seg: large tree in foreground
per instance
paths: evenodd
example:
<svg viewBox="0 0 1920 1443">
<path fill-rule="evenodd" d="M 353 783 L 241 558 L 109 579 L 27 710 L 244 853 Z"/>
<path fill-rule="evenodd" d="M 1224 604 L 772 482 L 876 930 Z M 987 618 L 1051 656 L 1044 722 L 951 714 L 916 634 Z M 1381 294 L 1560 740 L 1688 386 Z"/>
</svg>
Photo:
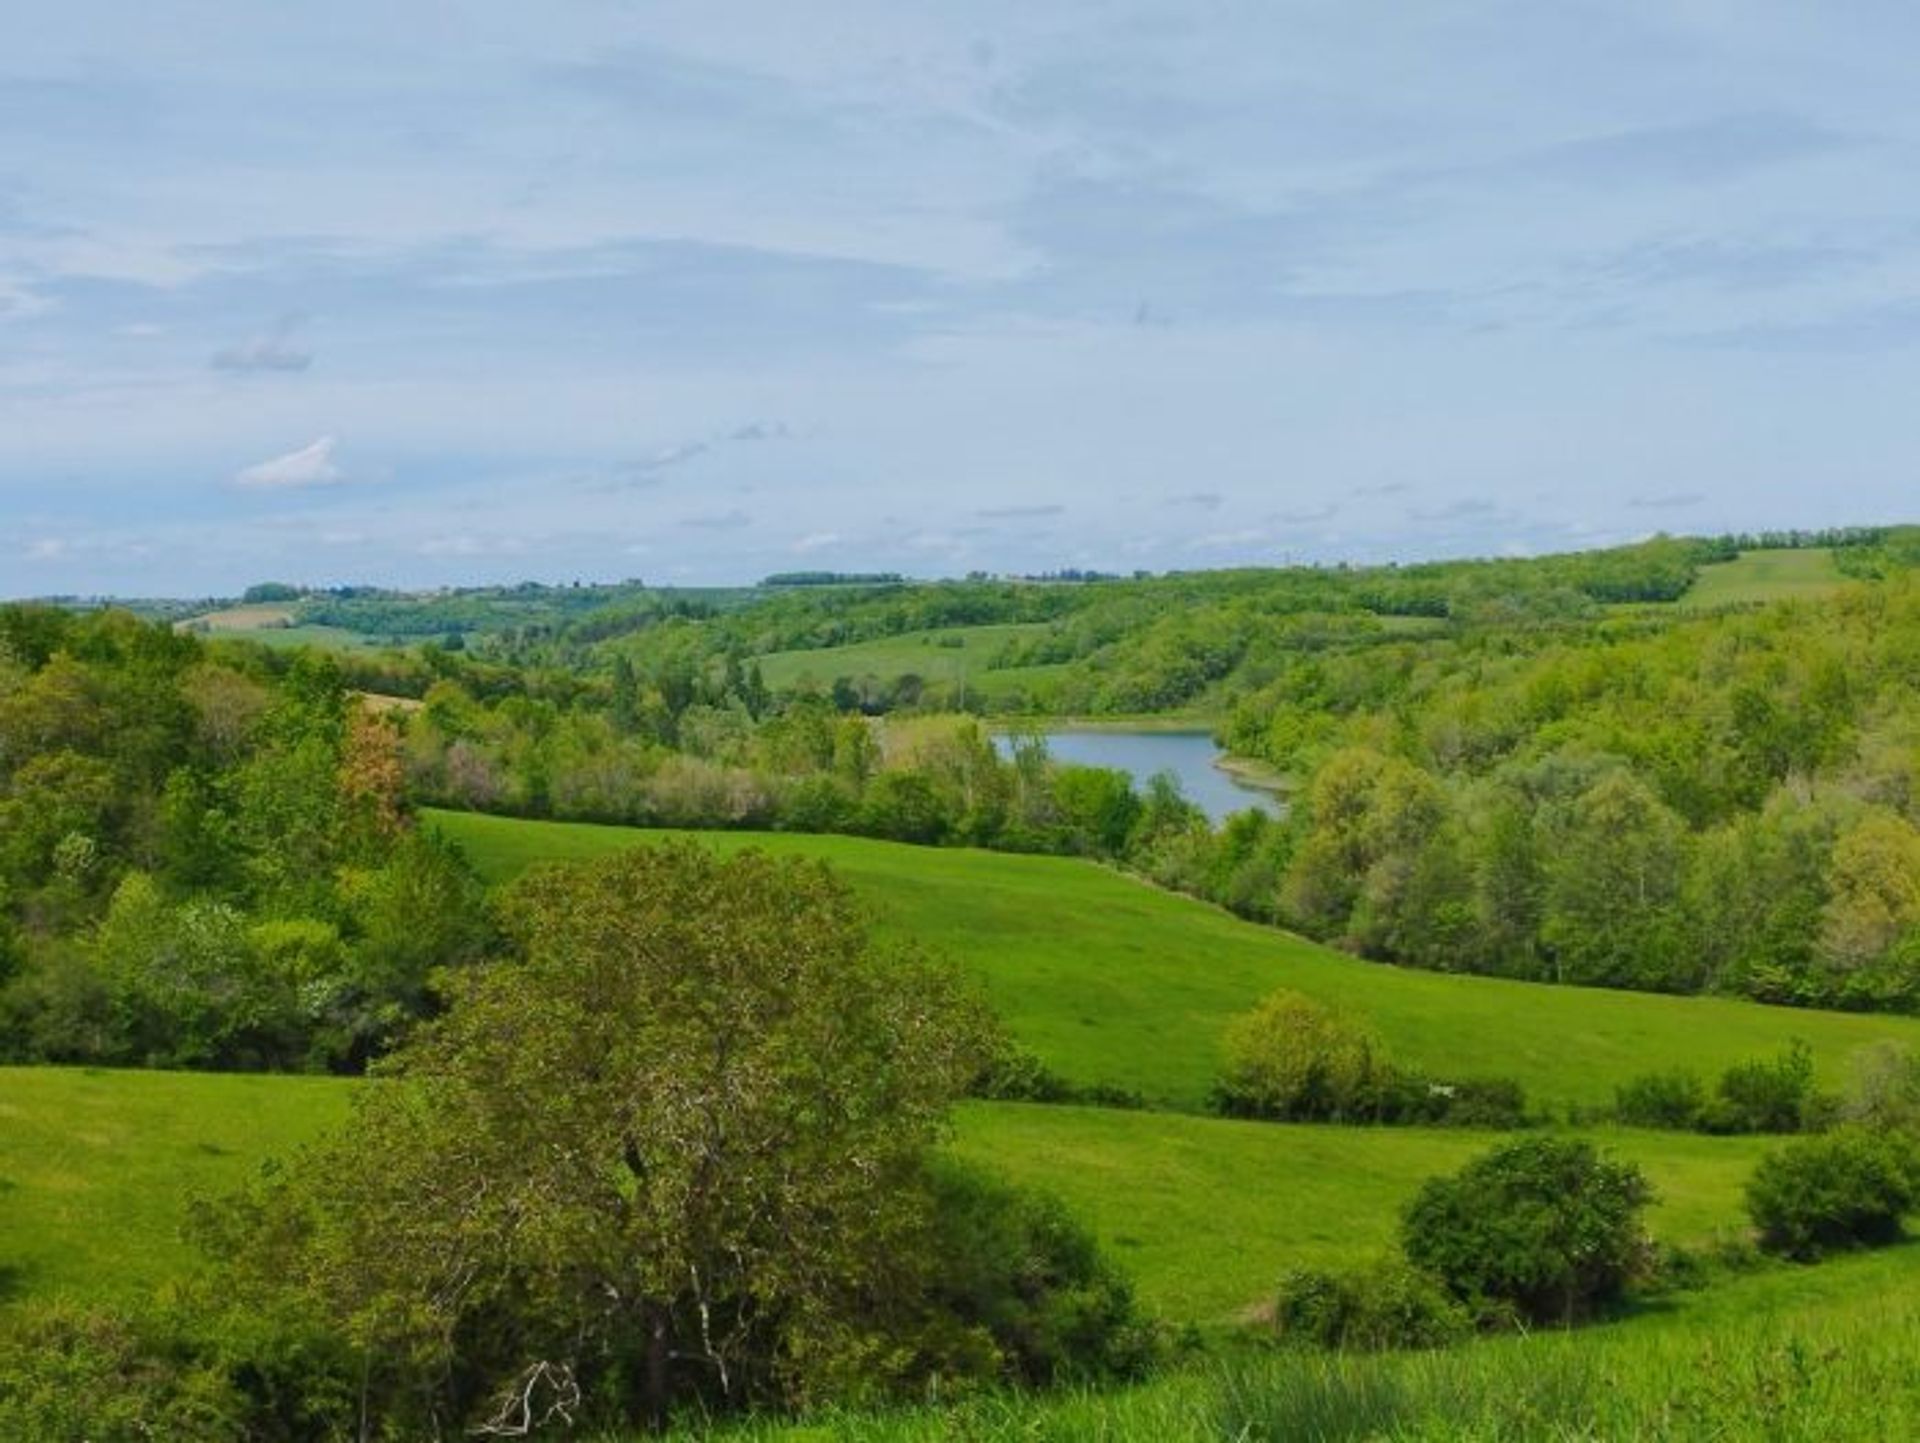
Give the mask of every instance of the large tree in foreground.
<svg viewBox="0 0 1920 1443">
<path fill-rule="evenodd" d="M 678 1397 L 808 1398 L 911 1366 L 911 1299 L 926 1297 L 931 1198 L 925 1161 L 953 1099 L 979 1070 L 989 1026 L 947 970 L 872 940 L 848 892 L 819 864 L 749 852 L 725 860 L 686 844 L 634 851 L 589 866 L 532 873 L 508 894 L 503 914 L 519 955 L 463 976 L 446 1015 L 419 1033 L 360 1099 L 352 1125 L 226 1218 L 240 1278 L 298 1298 L 361 1348 L 377 1407 L 439 1426 L 524 1430 L 548 1417 L 663 1419 Z"/>
</svg>

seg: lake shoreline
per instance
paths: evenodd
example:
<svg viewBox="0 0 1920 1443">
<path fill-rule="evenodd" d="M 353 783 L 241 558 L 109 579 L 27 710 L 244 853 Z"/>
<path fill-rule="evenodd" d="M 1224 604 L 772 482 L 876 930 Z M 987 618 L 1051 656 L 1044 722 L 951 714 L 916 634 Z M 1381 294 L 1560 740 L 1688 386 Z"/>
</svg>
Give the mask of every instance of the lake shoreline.
<svg viewBox="0 0 1920 1443">
<path fill-rule="evenodd" d="M 1161 716 L 1154 727 L 1113 724 L 1095 727 L 1061 720 L 1043 727 L 998 726 L 991 733 L 995 746 L 1005 753 L 1016 740 L 1030 735 L 1044 741 L 1051 756 L 1069 764 L 1109 768 L 1126 774 L 1137 792 L 1153 777 L 1164 772 L 1176 777 L 1184 796 L 1204 813 L 1212 824 L 1220 825 L 1232 814 L 1250 809 L 1281 817 L 1288 810 L 1289 781 L 1283 774 L 1251 758 L 1229 756 L 1221 751 L 1211 729 Z"/>
</svg>

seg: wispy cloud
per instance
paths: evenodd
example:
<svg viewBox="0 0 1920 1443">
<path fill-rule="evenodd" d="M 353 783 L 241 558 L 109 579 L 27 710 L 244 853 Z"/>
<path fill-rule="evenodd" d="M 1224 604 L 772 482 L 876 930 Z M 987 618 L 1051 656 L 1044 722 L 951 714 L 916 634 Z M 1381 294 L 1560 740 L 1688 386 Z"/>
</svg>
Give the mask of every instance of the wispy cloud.
<svg viewBox="0 0 1920 1443">
<path fill-rule="evenodd" d="M 1010 520 L 1034 520 L 1060 516 L 1067 510 L 1063 505 L 1055 503 L 1042 504 L 1001 506 L 975 509 L 973 515 L 983 520 L 999 521 Z"/>
<path fill-rule="evenodd" d="M 1199 491 L 1167 497 L 1163 504 L 1168 507 L 1182 507 L 1208 511 L 1218 510 L 1223 504 L 1225 499 L 1220 493 L 1212 491 Z"/>
<path fill-rule="evenodd" d="M 694 515 L 681 519 L 678 524 L 684 528 L 714 531 L 731 531 L 743 529 L 752 524 L 752 519 L 745 511 L 735 508 L 723 512 Z"/>
<path fill-rule="evenodd" d="M 1458 499 L 1432 508 L 1414 510 L 1410 513 L 1417 521 L 1458 521 L 1483 519 L 1497 514 L 1500 508 L 1495 501 L 1481 496 Z"/>
<path fill-rule="evenodd" d="M 297 314 L 289 314 L 280 318 L 270 329 L 239 345 L 215 351 L 210 363 L 215 370 L 244 373 L 294 373 L 307 371 L 315 358 L 312 349 L 298 343 L 296 334 L 305 318 Z"/>
<path fill-rule="evenodd" d="M 296 489 L 331 485 L 344 480 L 344 473 L 333 461 L 336 444 L 334 436 L 324 436 L 297 450 L 248 466 L 236 474 L 235 481 L 241 486 L 254 489 Z"/>
<path fill-rule="evenodd" d="M 1628 500 L 1627 505 L 1636 509 L 1649 509 L 1656 510 L 1689 508 L 1698 505 L 1707 499 L 1703 492 L 1692 491 L 1670 493 L 1635 495 Z"/>
</svg>

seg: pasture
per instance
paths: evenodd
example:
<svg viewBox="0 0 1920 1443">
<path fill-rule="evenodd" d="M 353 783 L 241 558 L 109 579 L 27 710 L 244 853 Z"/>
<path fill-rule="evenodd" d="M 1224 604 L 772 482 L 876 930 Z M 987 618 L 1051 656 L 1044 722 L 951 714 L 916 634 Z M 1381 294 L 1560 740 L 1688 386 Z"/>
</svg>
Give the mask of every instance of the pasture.
<svg viewBox="0 0 1920 1443">
<path fill-rule="evenodd" d="M 1532 1104 L 1594 1106 L 1608 1103 L 1617 1085 L 1640 1072 L 1686 1065 L 1709 1075 L 1802 1037 L 1830 1085 L 1842 1079 L 1849 1053 L 1888 1037 L 1920 1045 L 1920 1019 L 1775 1008 L 1736 1000 L 1573 988 L 1397 968 L 1360 960 L 1083 861 L 798 834 L 694 833 L 702 844 L 822 858 L 837 868 L 867 901 L 881 926 L 939 949 L 973 970 L 1015 1035 L 1071 1082 L 1131 1087 L 1155 1105 L 1198 1111 L 1216 1071 L 1218 1039 L 1227 1021 L 1282 985 L 1352 1010 L 1372 1021 L 1397 1058 L 1439 1076 L 1504 1076 L 1523 1082 Z M 484 878 L 502 880 L 539 861 L 592 858 L 669 833 L 431 811 L 429 822 L 462 847 Z"/>
<path fill-rule="evenodd" d="M 1680 599 L 1679 606 L 1702 610 L 1796 599 L 1810 600 L 1827 596 L 1846 583 L 1828 548 L 1743 551 L 1736 559 L 1702 567 L 1690 590 Z"/>
<path fill-rule="evenodd" d="M 998 669 L 994 665 L 1003 647 L 1010 641 L 1045 631 L 1044 622 L 954 627 L 914 632 L 836 647 L 768 653 L 757 658 L 765 683 L 776 691 L 790 690 L 806 682 L 825 688 L 838 678 L 874 678 L 886 686 L 909 674 L 928 682 L 955 685 L 964 680 L 970 694 L 993 704 L 1011 697 L 1016 691 L 1034 692 L 1063 671 L 1064 666 L 1038 666 Z"/>
<path fill-rule="evenodd" d="M 1054 1192 L 1088 1223 L 1134 1280 L 1148 1307 L 1174 1321 L 1213 1324 L 1231 1321 L 1259 1303 L 1287 1266 L 1359 1263 L 1390 1243 L 1400 1206 L 1426 1177 L 1453 1170 L 1492 1142 L 1490 1135 L 1457 1130 L 1292 1126 L 1093 1108 L 974 1102 L 959 1109 L 950 1151 L 1014 1180 Z M 194 1197 L 216 1197 L 241 1185 L 270 1157 L 284 1157 L 345 1117 L 356 1081 L 337 1078 L 0 1067 L 0 1213 L 6 1220 L 0 1254 L 1 1298 L 134 1298 L 192 1271 L 197 1258 L 182 1232 Z M 1651 1225 L 1667 1242 L 1698 1243 L 1738 1228 L 1740 1183 L 1766 1142 L 1623 1131 L 1599 1133 L 1603 1142 L 1644 1166 L 1662 1194 Z"/>
</svg>

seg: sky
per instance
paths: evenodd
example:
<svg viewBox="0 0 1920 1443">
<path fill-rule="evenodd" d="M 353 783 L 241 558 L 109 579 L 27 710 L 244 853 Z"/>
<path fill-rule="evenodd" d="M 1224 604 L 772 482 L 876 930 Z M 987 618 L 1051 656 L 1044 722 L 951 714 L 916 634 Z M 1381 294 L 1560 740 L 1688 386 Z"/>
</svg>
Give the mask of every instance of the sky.
<svg viewBox="0 0 1920 1443">
<path fill-rule="evenodd" d="M 703 0 L 275 4 L 74 0 L 37 7 L 0 48 L 0 594 L 227 595 L 256 580 L 425 586 L 527 579 L 731 583 L 782 570 L 1123 570 L 1529 553 L 1677 532 L 1920 519 L 1920 9 L 1897 0 L 1427 0 L 1401 7 L 1328 0 L 822 0 L 810 5 Z"/>
</svg>

